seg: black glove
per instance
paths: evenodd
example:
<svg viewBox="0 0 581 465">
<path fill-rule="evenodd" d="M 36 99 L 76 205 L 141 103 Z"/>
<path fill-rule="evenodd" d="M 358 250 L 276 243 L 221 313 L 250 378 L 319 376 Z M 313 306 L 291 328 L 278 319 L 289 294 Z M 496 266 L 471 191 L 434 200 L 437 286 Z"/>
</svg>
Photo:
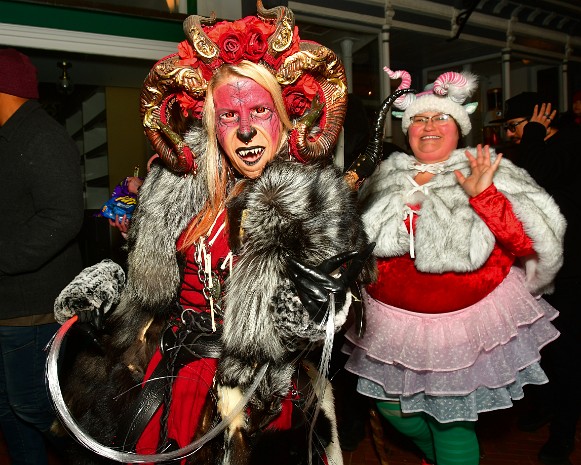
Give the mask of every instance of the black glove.
<svg viewBox="0 0 581 465">
<path fill-rule="evenodd" d="M 105 312 L 106 303 L 103 303 L 100 307 L 92 310 L 84 311 L 77 313 L 78 318 L 77 322 L 73 327 L 76 332 L 85 338 L 95 347 L 104 353 L 104 349 L 97 334 L 104 328 Z"/>
<path fill-rule="evenodd" d="M 288 265 L 289 277 L 296 287 L 299 298 L 313 320 L 317 323 L 322 322 L 329 304 L 329 295 L 333 294 L 337 306 L 341 306 L 345 303 L 347 291 L 354 283 L 374 249 L 376 243 L 371 243 L 360 251 L 354 251 L 346 252 L 330 257 L 314 268 L 299 262 L 292 258 L 288 258 Z M 329 274 L 340 267 L 340 275 L 336 278 Z"/>
</svg>

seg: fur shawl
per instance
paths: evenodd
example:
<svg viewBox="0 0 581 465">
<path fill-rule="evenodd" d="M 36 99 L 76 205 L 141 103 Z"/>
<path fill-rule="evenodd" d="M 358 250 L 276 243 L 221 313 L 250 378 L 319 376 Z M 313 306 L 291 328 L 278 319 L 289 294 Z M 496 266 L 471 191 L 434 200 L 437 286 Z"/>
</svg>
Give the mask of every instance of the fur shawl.
<svg viewBox="0 0 581 465">
<path fill-rule="evenodd" d="M 340 171 L 331 166 L 304 165 L 296 162 L 277 160 L 269 164 L 259 179 L 245 182 L 245 186 L 233 204 L 227 206 L 232 240 L 234 239 L 238 261 L 226 284 L 224 341 L 226 352 L 241 351 L 249 356 L 277 359 L 300 339 L 311 341 L 324 338 L 324 330 L 310 322 L 294 291 L 289 298 L 289 281 L 286 275 L 286 257 L 290 256 L 310 266 L 315 266 L 325 259 L 342 252 L 362 249 L 368 242 L 357 207 L 357 194 L 350 190 Z M 151 170 L 140 189 L 138 203 L 129 232 L 128 279 L 116 315 L 124 321 L 126 343 L 149 318 L 166 314 L 178 299 L 181 280 L 181 256 L 176 251 L 176 242 L 184 229 L 200 210 L 208 196 L 206 169 L 203 152 L 205 131 L 194 129 L 185 139 L 198 156 L 198 174 L 194 176 L 178 176 L 158 165 Z M 373 279 L 374 263 L 371 259 L 361 276 L 366 283 Z M 243 227 L 244 235 L 241 241 L 235 238 L 239 226 Z M 345 322 L 345 310 L 344 314 L 338 315 L 337 326 Z M 281 338 L 272 337 L 274 327 Z M 239 223 L 245 209 L 244 223 Z M 259 355 L 254 350 L 265 350 Z"/>
<path fill-rule="evenodd" d="M 422 204 L 417 220 L 414 240 L 416 269 L 423 272 L 440 273 L 448 271 L 469 272 L 480 268 L 489 257 L 495 244 L 495 238 L 482 220 L 470 206 L 467 195 L 459 184 L 453 172 L 457 168 L 467 177 L 471 171 L 463 149 L 456 149 L 443 166 L 444 172 L 435 175 L 428 185 L 412 193 L 413 185 L 411 180 L 417 172 L 411 168 L 415 160 L 405 153 L 395 153 L 382 163 L 364 185 L 360 193 L 360 200 L 364 212 L 363 219 L 370 240 L 377 243 L 374 254 L 379 257 L 401 256 L 410 250 L 410 238 L 404 223 L 406 204 Z M 495 187 L 508 198 L 516 215 L 522 223 L 527 234 L 533 240 L 536 256 L 527 258 L 526 263 L 528 289 L 533 293 L 543 293 L 552 291 L 552 282 L 563 261 L 563 239 L 566 223 L 555 202 L 533 179 L 526 171 L 504 158 L 494 177 Z M 496 156 L 491 149 L 492 159 Z"/>
<path fill-rule="evenodd" d="M 240 225 L 241 210 L 246 210 L 242 227 L 246 231 L 242 241 L 237 244 L 239 260 L 236 268 L 241 267 L 247 272 L 264 273 L 264 277 L 247 279 L 237 278 L 230 284 L 227 299 L 234 300 L 234 308 L 254 304 L 241 301 L 257 281 L 268 284 L 271 296 L 275 286 L 283 286 L 282 258 L 290 255 L 308 265 L 316 266 L 323 260 L 341 252 L 363 248 L 368 242 L 357 208 L 356 194 L 349 189 L 340 171 L 331 166 L 304 165 L 296 162 L 278 160 L 269 164 L 259 179 L 245 182 L 245 187 L 234 205 L 228 205 L 228 210 L 237 211 L 228 215 L 231 224 Z M 136 211 L 133 216 L 128 238 L 128 283 L 122 300 L 134 300 L 147 309 L 163 308 L 176 301 L 181 281 L 180 258 L 176 252 L 176 243 L 183 230 L 201 209 L 208 196 L 206 169 L 203 152 L 205 132 L 194 128 L 185 139 L 198 156 L 198 174 L 194 176 L 178 176 L 158 164 L 151 170 L 140 189 Z M 369 280 L 373 269 L 371 264 L 364 273 L 364 280 Z M 277 275 L 277 285 L 272 287 L 266 279 Z M 276 267 L 265 261 L 264 256 L 277 261 Z M 245 328 L 247 323 L 239 322 Z"/>
<path fill-rule="evenodd" d="M 181 281 L 176 250 L 176 243 L 183 230 L 201 209 L 208 196 L 204 144 L 205 132 L 200 129 L 194 129 L 189 132 L 186 139 L 194 152 L 200 154 L 197 160 L 199 173 L 195 176 L 181 176 L 175 174 L 158 164 L 154 164 L 140 189 L 136 211 L 132 218 L 128 238 L 128 285 L 126 289 L 129 298 L 139 300 L 146 308 L 163 307 L 175 301 Z"/>
</svg>

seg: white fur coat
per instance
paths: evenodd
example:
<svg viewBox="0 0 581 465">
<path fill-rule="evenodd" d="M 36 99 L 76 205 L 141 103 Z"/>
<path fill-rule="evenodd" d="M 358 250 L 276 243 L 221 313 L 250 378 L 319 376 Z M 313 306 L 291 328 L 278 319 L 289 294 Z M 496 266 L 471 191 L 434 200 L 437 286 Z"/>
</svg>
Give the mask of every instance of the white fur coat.
<svg viewBox="0 0 581 465">
<path fill-rule="evenodd" d="M 470 205 L 468 197 L 452 172 L 458 168 L 466 177 L 471 173 L 464 149 L 456 149 L 443 166 L 444 172 L 434 176 L 430 183 L 412 193 L 414 186 L 411 181 L 417 172 L 412 166 L 416 159 L 404 153 L 394 153 L 378 167 L 376 171 L 365 183 L 360 193 L 365 227 L 370 240 L 377 242 L 374 254 L 379 257 L 401 256 L 410 251 L 410 237 L 405 226 L 406 204 L 422 204 L 417 220 L 414 239 L 415 257 L 415 267 L 421 272 L 440 273 L 448 271 L 465 272 L 476 270 L 484 264 L 493 250 L 495 239 L 492 233 Z M 533 241 L 536 255 L 525 259 L 528 289 L 534 294 L 551 293 L 553 279 L 563 262 L 563 238 L 566 226 L 566 222 L 554 200 L 540 187 L 526 171 L 504 158 L 494 176 L 495 187 L 508 198 L 516 215 L 522 223 L 527 234 Z M 497 157 L 491 149 L 491 158 Z M 469 149 L 474 155 L 476 149 Z"/>
</svg>

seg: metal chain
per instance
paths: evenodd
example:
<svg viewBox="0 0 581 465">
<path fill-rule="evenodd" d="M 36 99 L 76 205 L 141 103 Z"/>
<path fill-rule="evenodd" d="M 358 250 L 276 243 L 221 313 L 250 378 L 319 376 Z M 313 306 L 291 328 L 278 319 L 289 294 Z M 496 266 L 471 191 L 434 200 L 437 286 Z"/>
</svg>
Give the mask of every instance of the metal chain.
<svg viewBox="0 0 581 465">
<path fill-rule="evenodd" d="M 203 287 L 202 292 L 205 299 L 209 302 L 211 297 L 213 300 L 214 310 L 218 315 L 223 317 L 222 306 L 222 288 L 220 276 L 216 272 L 212 271 L 212 287 L 209 286 L 209 277 L 205 272 L 202 260 L 198 259 L 198 249 L 199 245 L 197 245 L 193 255 L 194 262 L 198 268 L 197 272 L 198 278 Z M 204 239 L 201 238 L 200 241 Z"/>
</svg>

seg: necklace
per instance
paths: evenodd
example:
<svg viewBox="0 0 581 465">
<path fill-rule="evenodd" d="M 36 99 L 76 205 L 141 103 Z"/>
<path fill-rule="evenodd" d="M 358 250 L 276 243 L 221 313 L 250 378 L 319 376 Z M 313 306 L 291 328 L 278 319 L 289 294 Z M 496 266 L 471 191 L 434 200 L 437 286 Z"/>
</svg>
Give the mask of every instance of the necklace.
<svg viewBox="0 0 581 465">
<path fill-rule="evenodd" d="M 410 162 L 410 169 L 416 170 L 420 173 L 429 172 L 427 173 L 438 174 L 446 172 L 450 170 L 445 166 L 448 160 L 445 160 L 440 162 L 427 164 L 422 163 L 416 160 Z"/>
<path fill-rule="evenodd" d="M 216 332 L 215 317 L 216 313 L 223 318 L 222 305 L 222 281 L 217 272 L 212 270 L 212 262 L 211 247 L 224 229 L 226 224 L 223 220 L 217 231 L 212 235 L 213 230 L 219 218 L 223 216 L 224 208 L 217 215 L 213 223 L 205 236 L 201 236 L 196 243 L 194 255 L 194 261 L 198 269 L 198 278 L 203 287 L 202 292 L 204 297 L 209 304 L 212 321 L 212 330 Z M 232 273 L 232 252 L 230 251 L 221 264 L 219 269 L 224 270 L 229 264 L 229 272 Z M 210 240 L 207 239 L 212 236 Z"/>
</svg>

